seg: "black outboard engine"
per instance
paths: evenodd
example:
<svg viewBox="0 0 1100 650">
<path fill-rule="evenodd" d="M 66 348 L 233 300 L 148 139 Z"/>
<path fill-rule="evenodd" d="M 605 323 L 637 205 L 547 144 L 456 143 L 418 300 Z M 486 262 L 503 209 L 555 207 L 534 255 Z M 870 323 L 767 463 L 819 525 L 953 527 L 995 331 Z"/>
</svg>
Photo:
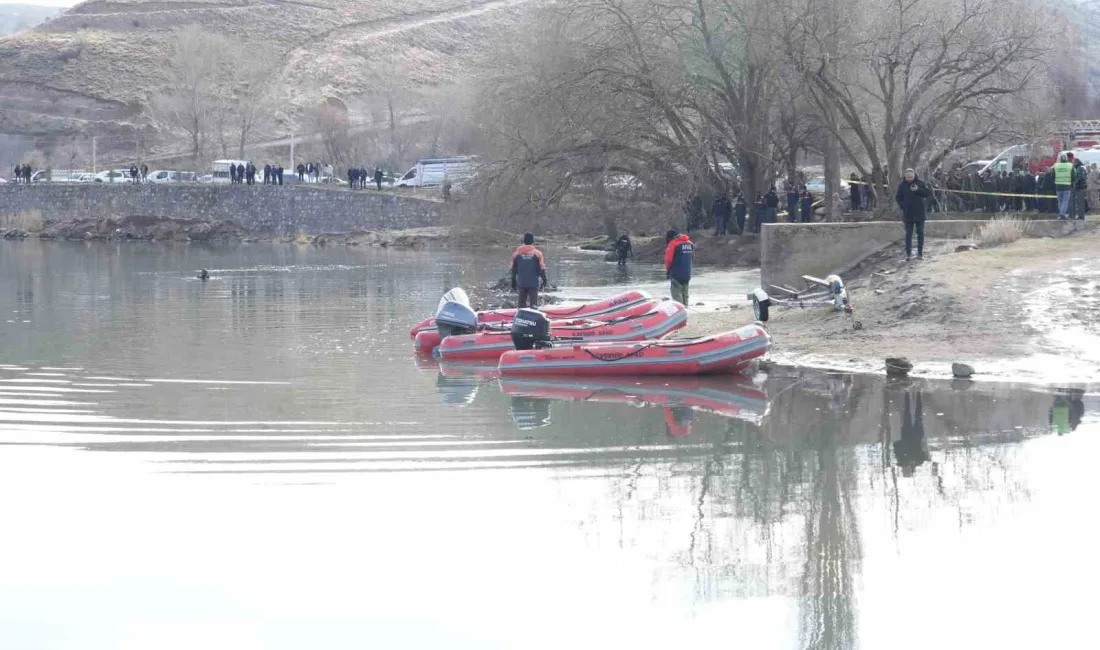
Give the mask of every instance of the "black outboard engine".
<svg viewBox="0 0 1100 650">
<path fill-rule="evenodd" d="M 519 309 L 514 318 L 511 329 L 511 336 L 516 350 L 527 350 L 551 347 L 550 322 L 542 312 L 532 309 Z"/>
<path fill-rule="evenodd" d="M 452 335 L 471 334 L 477 330 L 478 322 L 477 315 L 470 305 L 468 297 L 462 289 L 453 289 L 444 295 L 439 304 L 435 316 L 435 322 L 441 339 Z"/>
</svg>

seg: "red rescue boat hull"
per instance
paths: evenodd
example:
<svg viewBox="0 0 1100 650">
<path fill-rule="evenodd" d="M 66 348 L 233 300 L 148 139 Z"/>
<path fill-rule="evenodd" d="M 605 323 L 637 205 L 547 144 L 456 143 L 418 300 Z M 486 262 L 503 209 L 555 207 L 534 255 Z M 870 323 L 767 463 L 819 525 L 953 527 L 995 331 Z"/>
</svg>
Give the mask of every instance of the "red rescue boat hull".
<svg viewBox="0 0 1100 650">
<path fill-rule="evenodd" d="M 608 315 L 632 306 L 653 299 L 646 291 L 632 290 L 601 300 L 581 304 L 549 305 L 539 309 L 548 317 L 555 320 L 589 318 Z M 478 312 L 478 323 L 484 325 L 511 322 L 516 314 L 517 309 L 503 309 Z M 410 331 L 410 338 L 415 339 L 418 333 L 425 330 L 435 330 L 434 318 L 429 317 L 413 326 Z"/>
<path fill-rule="evenodd" d="M 659 376 L 692 375 L 742 372 L 749 368 L 754 360 L 765 355 L 770 346 L 770 336 L 760 325 L 748 325 L 737 330 L 716 335 L 692 339 L 650 340 L 635 342 L 576 344 L 540 350 L 521 351 L 513 350 L 502 354 L 498 366 L 501 376 Z"/>
<path fill-rule="evenodd" d="M 554 338 L 577 338 L 583 343 L 605 341 L 638 341 L 661 338 L 672 332 L 685 326 L 687 322 L 687 312 L 684 306 L 672 301 L 665 301 L 643 315 L 608 322 L 586 321 L 582 324 L 552 327 L 550 333 Z M 514 350 L 510 331 L 486 331 L 468 335 L 448 336 L 437 347 L 435 353 L 442 360 L 460 360 L 499 359 L 503 354 Z"/>
</svg>

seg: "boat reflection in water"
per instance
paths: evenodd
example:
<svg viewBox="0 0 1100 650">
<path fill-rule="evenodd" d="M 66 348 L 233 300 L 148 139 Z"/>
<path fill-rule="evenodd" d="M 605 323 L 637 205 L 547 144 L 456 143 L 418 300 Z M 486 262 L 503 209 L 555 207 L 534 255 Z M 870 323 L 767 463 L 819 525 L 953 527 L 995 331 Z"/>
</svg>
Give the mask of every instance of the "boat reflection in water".
<svg viewBox="0 0 1100 650">
<path fill-rule="evenodd" d="M 709 377 L 664 378 L 658 377 L 626 378 L 601 377 L 597 378 L 500 378 L 499 385 L 502 393 L 512 396 L 537 397 L 578 402 L 614 403 L 664 408 L 668 434 L 678 437 L 691 433 L 693 409 L 759 424 L 768 412 L 767 394 L 749 378 L 742 376 Z"/>
</svg>

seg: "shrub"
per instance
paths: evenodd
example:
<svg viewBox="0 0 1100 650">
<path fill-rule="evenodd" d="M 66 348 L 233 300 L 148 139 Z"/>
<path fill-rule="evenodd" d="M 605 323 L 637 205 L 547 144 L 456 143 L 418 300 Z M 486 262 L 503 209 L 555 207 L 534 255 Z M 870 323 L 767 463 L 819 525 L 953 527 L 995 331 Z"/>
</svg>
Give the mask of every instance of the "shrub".
<svg viewBox="0 0 1100 650">
<path fill-rule="evenodd" d="M 983 225 L 973 237 L 973 243 L 980 248 L 989 248 L 1013 242 L 1029 234 L 1031 226 L 1030 220 L 1014 216 L 994 218 Z"/>
</svg>

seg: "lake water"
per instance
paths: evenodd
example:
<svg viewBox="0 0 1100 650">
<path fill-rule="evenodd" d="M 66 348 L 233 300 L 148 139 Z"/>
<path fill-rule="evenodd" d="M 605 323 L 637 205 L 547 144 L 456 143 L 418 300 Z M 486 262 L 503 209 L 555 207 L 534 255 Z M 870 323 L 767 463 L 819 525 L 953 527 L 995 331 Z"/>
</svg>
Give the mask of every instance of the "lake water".
<svg viewBox="0 0 1100 650">
<path fill-rule="evenodd" d="M 775 367 L 754 377 L 675 380 L 498 381 L 478 366 L 444 366 L 413 357 L 407 332 L 450 286 L 483 284 L 500 276 L 504 263 L 482 256 L 258 245 L 222 249 L 182 246 L 0 242 L 0 582 L 0 647 L 18 649 L 664 648 L 676 644 L 755 648 L 1087 647 L 1092 636 L 1090 590 L 1100 576 L 1093 550 L 1094 459 L 1100 448 L 1100 395 L 1089 389 L 907 381 Z M 553 253 L 550 273 L 564 296 L 602 296 L 619 284 L 663 286 L 660 269 L 638 265 L 623 272 L 595 257 Z M 708 306 L 741 299 L 753 281 L 751 273 L 702 273 L 696 292 Z M 191 279 L 199 267 L 212 270 L 208 284 Z"/>
</svg>

